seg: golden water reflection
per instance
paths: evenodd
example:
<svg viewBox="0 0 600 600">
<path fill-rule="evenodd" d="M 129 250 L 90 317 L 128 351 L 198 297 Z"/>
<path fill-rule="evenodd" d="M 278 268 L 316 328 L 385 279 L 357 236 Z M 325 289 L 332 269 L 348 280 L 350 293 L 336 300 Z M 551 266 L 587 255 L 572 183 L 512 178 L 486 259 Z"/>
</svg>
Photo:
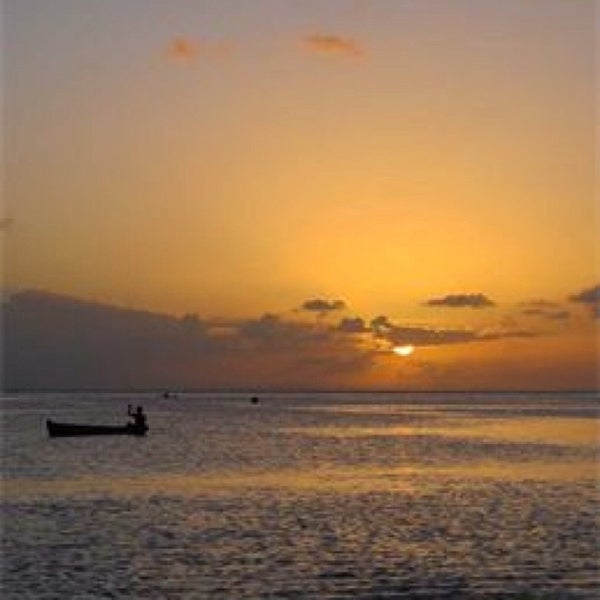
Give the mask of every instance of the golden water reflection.
<svg viewBox="0 0 600 600">
<path fill-rule="evenodd" d="M 88 495 L 192 495 L 236 494 L 245 491 L 262 490 L 321 493 L 325 492 L 348 493 L 392 492 L 418 493 L 448 481 L 463 481 L 466 486 L 479 481 L 553 481 L 568 482 L 600 480 L 599 464 L 595 461 L 528 461 L 519 463 L 496 460 L 487 460 L 478 463 L 460 464 L 449 466 L 434 466 L 414 464 L 409 466 L 341 468 L 327 465 L 313 470 L 286 470 L 263 472 L 236 472 L 201 474 L 167 474 L 160 476 L 116 477 L 87 477 L 63 479 L 14 479 L 5 481 L 3 492 L 6 499 L 43 495 L 60 496 Z"/>
<path fill-rule="evenodd" d="M 578 418 L 525 417 L 506 419 L 454 419 L 441 426 L 434 426 L 417 424 L 394 426 L 364 427 L 331 427 L 286 428 L 285 432 L 320 437 L 349 438 L 379 436 L 388 436 L 401 437 L 426 435 L 459 438 L 487 439 L 497 441 L 542 443 L 575 446 L 598 446 L 600 442 L 600 422 L 592 419 Z"/>
</svg>

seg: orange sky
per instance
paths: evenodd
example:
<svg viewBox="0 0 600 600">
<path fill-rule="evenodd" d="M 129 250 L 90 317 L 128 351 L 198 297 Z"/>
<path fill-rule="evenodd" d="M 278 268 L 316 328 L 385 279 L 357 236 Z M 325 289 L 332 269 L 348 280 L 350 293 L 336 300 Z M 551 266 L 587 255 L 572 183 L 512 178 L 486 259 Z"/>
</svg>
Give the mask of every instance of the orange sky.
<svg viewBox="0 0 600 600">
<path fill-rule="evenodd" d="M 528 330 L 534 337 L 433 345 L 404 359 L 390 354 L 365 371 L 336 379 L 335 385 L 388 385 L 497 387 L 505 376 L 525 387 L 544 387 L 550 372 L 562 387 L 588 387 L 597 381 L 597 320 L 591 316 L 595 298 L 570 303 L 569 297 L 598 285 L 597 152 L 597 66 L 595 58 L 597 3 L 590 1 L 458 0 L 448 3 L 425 0 L 356 2 L 258 0 L 252 3 L 126 2 L 10 1 L 4 9 L 5 205 L 4 213 L 5 285 L 9 290 L 39 289 L 105 303 L 173 314 L 196 313 L 203 319 L 253 319 L 269 311 L 290 320 L 312 316 L 295 312 L 307 299 L 344 300 L 346 312 L 331 311 L 328 319 L 389 317 L 396 327 L 513 331 Z M 428 300 L 450 294 L 485 294 L 495 305 L 485 308 L 426 306 Z M 524 315 L 520 303 L 540 299 L 553 302 L 568 316 Z"/>
</svg>

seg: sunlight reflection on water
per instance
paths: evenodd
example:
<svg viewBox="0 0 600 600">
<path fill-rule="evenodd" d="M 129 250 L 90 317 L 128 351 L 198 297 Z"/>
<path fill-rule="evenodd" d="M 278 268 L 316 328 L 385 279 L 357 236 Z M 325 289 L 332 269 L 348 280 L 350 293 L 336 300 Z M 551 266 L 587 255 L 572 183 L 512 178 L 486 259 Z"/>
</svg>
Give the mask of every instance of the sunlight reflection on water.
<svg viewBox="0 0 600 600">
<path fill-rule="evenodd" d="M 560 445 L 590 446 L 595 448 L 600 442 L 600 425 L 595 419 L 542 417 L 518 418 L 506 419 L 487 419 L 483 422 L 462 418 L 455 418 L 440 427 L 426 425 L 361 427 L 336 427 L 288 428 L 288 432 L 315 436 L 338 437 L 399 436 L 432 435 L 444 437 L 479 438 L 517 442 L 539 442 Z M 435 418 L 439 418 L 436 413 Z"/>
<path fill-rule="evenodd" d="M 282 396 L 261 399 L 260 407 L 250 406 L 245 396 L 197 396 L 178 403 L 144 397 L 151 428 L 148 439 L 114 438 L 48 439 L 42 427 L 45 417 L 105 423 L 107 414 L 118 415 L 131 396 L 61 396 L 18 398 L 4 402 L 5 442 L 3 446 L 4 598 L 377 598 L 492 598 L 497 597 L 596 598 L 598 594 L 598 403 L 590 400 L 559 404 L 555 399 L 521 402 L 531 410 L 523 411 L 515 398 L 473 406 L 470 418 L 466 404 L 416 406 L 373 396 Z"/>
</svg>

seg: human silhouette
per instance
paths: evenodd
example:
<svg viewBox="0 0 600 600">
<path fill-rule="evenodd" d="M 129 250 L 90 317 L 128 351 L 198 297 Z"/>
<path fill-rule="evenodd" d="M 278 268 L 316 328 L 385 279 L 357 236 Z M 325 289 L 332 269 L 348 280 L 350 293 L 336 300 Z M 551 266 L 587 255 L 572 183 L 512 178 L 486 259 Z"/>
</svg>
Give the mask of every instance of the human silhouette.
<svg viewBox="0 0 600 600">
<path fill-rule="evenodd" d="M 135 413 L 132 410 L 132 406 L 128 404 L 128 416 L 132 416 L 134 418 L 134 422 L 131 425 L 136 429 L 144 432 L 147 428 L 146 421 L 146 415 L 144 414 L 142 406 L 137 406 Z"/>
</svg>

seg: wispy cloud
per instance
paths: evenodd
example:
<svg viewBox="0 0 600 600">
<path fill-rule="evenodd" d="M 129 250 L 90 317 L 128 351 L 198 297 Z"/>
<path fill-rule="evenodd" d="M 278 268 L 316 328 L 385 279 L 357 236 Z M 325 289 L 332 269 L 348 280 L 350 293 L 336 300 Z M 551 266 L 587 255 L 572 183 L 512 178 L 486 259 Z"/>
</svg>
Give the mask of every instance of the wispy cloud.
<svg viewBox="0 0 600 600">
<path fill-rule="evenodd" d="M 358 58 L 364 56 L 364 50 L 360 44 L 354 39 L 331 34 L 326 34 L 314 33 L 304 37 L 303 42 L 306 48 L 312 52 L 324 54 L 331 54 L 354 58 Z"/>
<path fill-rule="evenodd" d="M 173 60 L 183 62 L 190 62 L 195 60 L 198 54 L 198 44 L 192 40 L 182 37 L 177 37 L 171 41 L 167 49 L 167 57 Z"/>
<path fill-rule="evenodd" d="M 455 329 L 437 329 L 422 327 L 400 326 L 395 326 L 382 333 L 377 334 L 394 345 L 401 345 L 428 346 L 472 342 L 478 338 L 477 333 L 469 330 Z"/>
<path fill-rule="evenodd" d="M 514 326 L 482 330 L 438 328 L 426 326 L 417 326 L 397 324 L 383 314 L 371 320 L 368 326 L 362 318 L 342 319 L 336 329 L 341 332 L 350 334 L 355 333 L 371 333 L 374 338 L 388 342 L 392 345 L 437 346 L 441 345 L 490 341 L 508 338 L 532 338 L 541 334 Z"/>
<path fill-rule="evenodd" d="M 479 331 L 467 329 L 439 329 L 423 327 L 401 326 L 395 326 L 377 335 L 385 339 L 394 345 L 435 346 L 449 344 L 456 344 L 476 342 L 491 341 L 508 338 L 528 338 L 537 337 L 538 333 L 520 329 Z"/>
<path fill-rule="evenodd" d="M 535 299 L 527 301 L 521 302 L 520 301 L 519 306 L 526 308 L 556 308 L 560 306 L 557 302 L 549 301 L 542 299 Z"/>
<path fill-rule="evenodd" d="M 531 308 L 524 308 L 521 312 L 523 315 L 536 317 L 540 317 L 553 320 L 561 320 L 568 319 L 570 315 L 569 311 L 565 310 L 554 310 L 543 308 L 537 308 L 533 307 Z"/>
<path fill-rule="evenodd" d="M 166 50 L 166 56 L 169 60 L 183 64 L 190 64 L 195 62 L 201 58 L 208 58 L 210 59 L 221 58 L 230 54 L 232 50 L 231 44 L 224 42 L 212 42 L 200 41 L 180 36 L 173 39 L 169 44 Z"/>
<path fill-rule="evenodd" d="M 456 308 L 466 307 L 473 308 L 482 308 L 491 307 L 495 305 L 487 296 L 481 293 L 463 293 L 459 294 L 450 294 L 440 298 L 434 298 L 425 302 L 426 305 L 431 306 L 440 306 Z"/>
</svg>

